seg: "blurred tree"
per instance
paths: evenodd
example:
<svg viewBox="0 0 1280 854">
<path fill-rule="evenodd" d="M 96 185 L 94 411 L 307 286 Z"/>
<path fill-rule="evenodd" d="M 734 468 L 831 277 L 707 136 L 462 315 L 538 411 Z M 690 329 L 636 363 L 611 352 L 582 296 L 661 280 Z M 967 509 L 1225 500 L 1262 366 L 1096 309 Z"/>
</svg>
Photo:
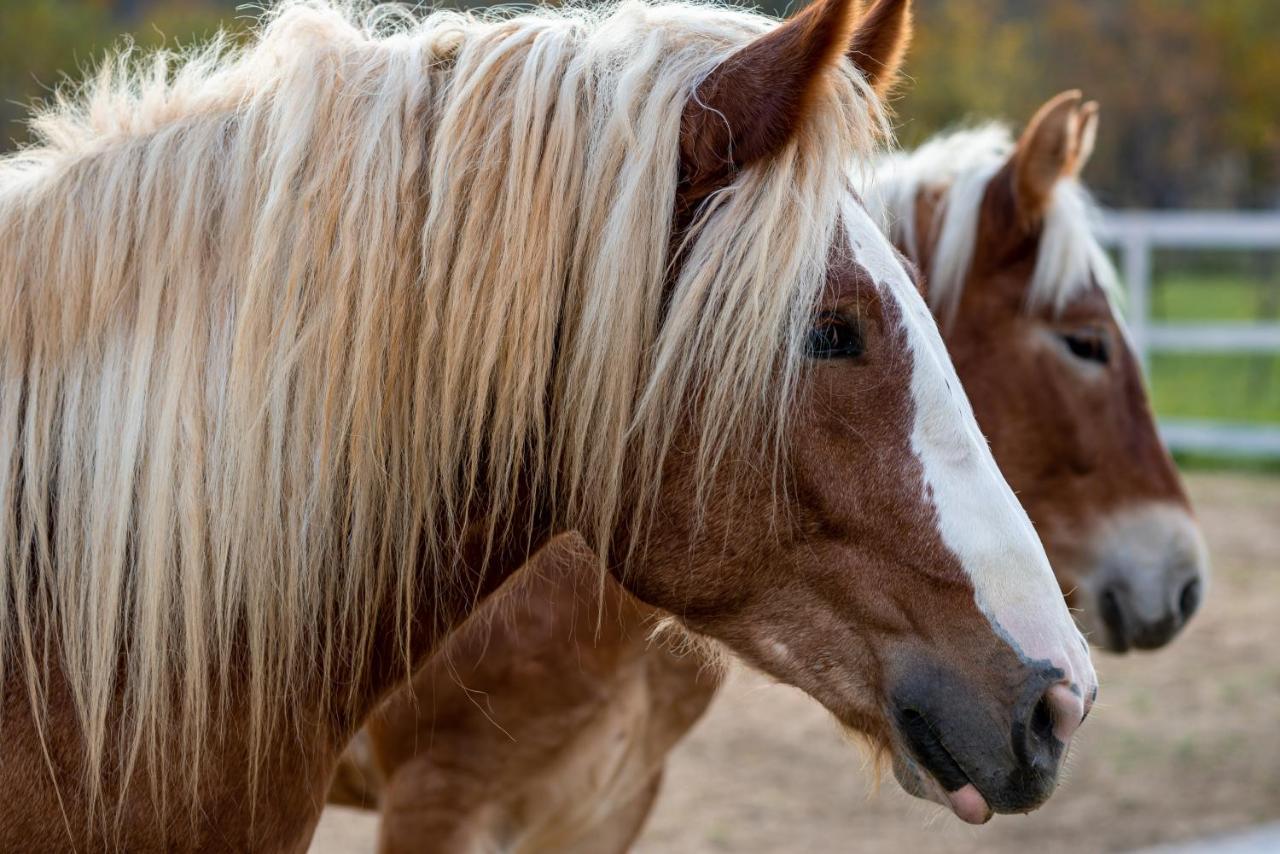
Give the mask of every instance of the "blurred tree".
<svg viewBox="0 0 1280 854">
<path fill-rule="evenodd" d="M 1270 206 L 1280 204 L 1280 7 L 1276 0 L 1073 0 L 918 0 L 917 39 L 907 65 L 915 82 L 900 105 L 903 144 L 913 144 L 934 131 L 974 118 L 1001 117 L 1020 127 L 1042 101 L 1064 89 L 1079 88 L 1102 104 L 1102 131 L 1089 178 L 1106 203 L 1127 206 L 1186 207 Z"/>
<path fill-rule="evenodd" d="M 159 3 L 142 0 L 0 0 L 0 152 L 26 140 L 23 122 L 32 103 L 48 97 L 55 87 L 69 78 L 77 79 L 100 60 L 108 48 L 119 43 L 123 34 L 130 34 L 139 46 L 185 46 L 213 34 L 220 25 L 243 26 L 245 19 L 236 17 L 234 3 L 223 0 L 165 0 Z"/>
<path fill-rule="evenodd" d="M 23 130 L 16 123 L 26 112 L 26 107 L 33 99 L 46 95 L 61 73 L 73 72 L 87 57 L 87 51 L 107 28 L 108 16 L 105 9 L 85 3 L 70 3 L 57 0 L 7 0 L 0 14 L 0 125 L 0 146 L 24 139 Z"/>
<path fill-rule="evenodd" d="M 896 105 L 903 144 L 912 146 L 940 129 L 978 119 L 1003 118 L 1020 127 L 1043 100 L 1064 89 L 1080 88 L 1103 105 L 1102 131 L 1089 179 L 1106 203 L 1129 206 L 1280 206 L 1280 0 L 917 0 L 917 37 L 907 66 L 910 76 Z M 32 99 L 43 97 L 66 75 L 93 64 L 122 32 L 132 32 L 140 45 L 186 43 L 212 32 L 219 21 L 243 26 L 235 11 L 241 0 L 0 0 L 0 149 L 23 138 L 22 117 Z M 764 10 L 782 15 L 803 0 L 760 0 Z M 490 5 L 484 0 L 436 0 L 442 6 Z"/>
<path fill-rule="evenodd" d="M 1040 99 L 1043 87 L 1033 58 L 1032 43 L 1034 23 L 990 0 L 927 0 L 918 4 L 916 35 L 906 67 L 908 77 L 902 88 L 905 97 L 894 105 L 899 117 L 901 142 L 907 146 L 915 145 L 942 128 L 992 118 L 1021 116 Z"/>
<path fill-rule="evenodd" d="M 1224 91 L 1222 125 L 1227 146 L 1244 158 L 1239 171 L 1246 186 L 1243 191 L 1252 202 L 1280 207 L 1280 49 L 1280 4 L 1271 0 L 1231 0 L 1205 4 L 1204 17 L 1207 33 L 1206 40 L 1217 50 L 1217 64 Z"/>
</svg>

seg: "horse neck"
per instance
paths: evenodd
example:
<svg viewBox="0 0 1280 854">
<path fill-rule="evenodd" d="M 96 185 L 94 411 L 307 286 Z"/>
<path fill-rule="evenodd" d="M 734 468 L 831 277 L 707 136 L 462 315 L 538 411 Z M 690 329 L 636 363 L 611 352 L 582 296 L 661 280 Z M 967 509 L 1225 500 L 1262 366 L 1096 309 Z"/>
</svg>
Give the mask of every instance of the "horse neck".
<svg viewBox="0 0 1280 854">
<path fill-rule="evenodd" d="M 450 634 L 474 616 L 506 581 L 544 547 L 556 534 L 544 513 L 536 511 L 515 516 L 525 521 L 495 525 L 496 535 L 490 537 L 490 517 L 481 517 L 469 526 L 450 567 L 428 566 L 425 556 L 408 610 L 409 623 L 405 628 L 396 617 L 398 604 L 394 601 L 395 591 L 389 591 L 380 609 L 364 683 L 347 720 L 352 734 L 366 715 L 442 647 Z"/>
</svg>

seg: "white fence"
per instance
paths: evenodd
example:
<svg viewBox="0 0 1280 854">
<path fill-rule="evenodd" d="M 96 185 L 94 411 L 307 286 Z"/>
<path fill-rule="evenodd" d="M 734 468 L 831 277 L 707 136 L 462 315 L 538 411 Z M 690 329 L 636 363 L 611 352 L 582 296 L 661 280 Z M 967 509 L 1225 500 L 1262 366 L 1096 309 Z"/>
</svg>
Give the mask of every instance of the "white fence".
<svg viewBox="0 0 1280 854">
<path fill-rule="evenodd" d="M 1265 250 L 1280 252 L 1280 213 L 1201 213 L 1126 211 L 1106 213 L 1103 222 L 1102 241 L 1120 251 L 1122 277 L 1128 290 L 1126 316 L 1140 360 L 1146 368 L 1151 352 L 1250 353 L 1280 353 L 1280 323 L 1164 323 L 1151 320 L 1152 257 L 1154 249 Z M 1234 455 L 1280 457 L 1280 426 L 1246 425 L 1227 422 L 1161 419 L 1160 426 L 1168 444 L 1175 449 Z"/>
</svg>

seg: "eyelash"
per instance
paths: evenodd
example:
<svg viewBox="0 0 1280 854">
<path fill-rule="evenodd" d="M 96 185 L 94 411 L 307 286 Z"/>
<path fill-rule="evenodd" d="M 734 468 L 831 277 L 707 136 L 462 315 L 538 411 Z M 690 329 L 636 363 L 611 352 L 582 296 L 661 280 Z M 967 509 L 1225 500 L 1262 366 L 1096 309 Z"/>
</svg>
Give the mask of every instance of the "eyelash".
<svg viewBox="0 0 1280 854">
<path fill-rule="evenodd" d="M 1094 331 L 1084 331 L 1072 333 L 1061 333 L 1060 337 L 1074 356 L 1079 359 L 1105 365 L 1109 363 L 1110 355 L 1108 344 L 1105 336 L 1102 332 Z"/>
<path fill-rule="evenodd" d="M 806 343 L 806 354 L 812 358 L 821 359 L 856 358 L 862 355 L 865 349 L 865 343 L 857 326 L 842 315 L 835 312 L 824 312 L 817 317 L 809 331 Z"/>
</svg>

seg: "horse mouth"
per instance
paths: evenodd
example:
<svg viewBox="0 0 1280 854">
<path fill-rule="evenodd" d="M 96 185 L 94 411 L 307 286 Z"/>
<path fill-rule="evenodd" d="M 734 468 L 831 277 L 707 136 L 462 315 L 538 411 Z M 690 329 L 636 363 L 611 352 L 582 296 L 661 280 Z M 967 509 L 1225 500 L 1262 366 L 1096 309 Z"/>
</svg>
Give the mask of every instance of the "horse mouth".
<svg viewBox="0 0 1280 854">
<path fill-rule="evenodd" d="M 985 824 L 994 814 L 986 799 L 944 744 L 939 734 L 925 715 L 913 709 L 900 709 L 896 715 L 899 731 L 909 750 L 909 759 L 896 757 L 894 764 L 895 775 L 905 790 L 912 794 L 947 806 L 962 820 L 971 824 Z M 923 780 L 922 770 L 929 778 Z"/>
</svg>

